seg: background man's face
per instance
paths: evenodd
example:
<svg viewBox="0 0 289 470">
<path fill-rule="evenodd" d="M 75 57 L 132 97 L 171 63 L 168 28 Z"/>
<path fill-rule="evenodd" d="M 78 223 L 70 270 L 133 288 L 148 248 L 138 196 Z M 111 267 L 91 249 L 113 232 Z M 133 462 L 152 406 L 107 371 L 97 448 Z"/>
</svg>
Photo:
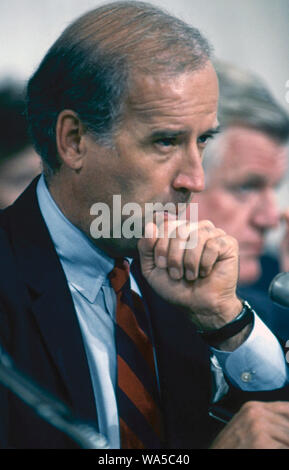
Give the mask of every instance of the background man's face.
<svg viewBox="0 0 289 470">
<path fill-rule="evenodd" d="M 175 78 L 144 76 L 137 76 L 126 104 L 123 120 L 115 139 L 115 149 L 111 150 L 100 146 L 87 136 L 87 153 L 78 188 L 80 194 L 83 211 L 88 215 L 91 205 L 97 202 L 103 202 L 112 207 L 112 195 L 121 195 L 123 205 L 129 202 L 137 202 L 142 208 L 146 202 L 165 204 L 169 202 L 177 203 L 190 202 L 192 194 L 204 190 L 204 177 L 202 165 L 202 156 L 205 145 L 217 124 L 217 112 L 218 86 L 215 72 L 210 63 L 202 70 L 192 73 L 185 73 Z M 96 241 L 100 246 L 110 251 L 116 249 L 118 255 L 132 253 L 135 249 L 138 240 L 117 240 Z M 91 219 L 84 221 L 86 233 L 89 230 L 87 224 Z"/>
<path fill-rule="evenodd" d="M 240 283 L 247 283 L 254 282 L 260 275 L 260 269 L 259 258 L 262 252 L 264 243 L 264 235 L 268 229 L 277 226 L 279 219 L 278 209 L 276 204 L 274 191 L 286 171 L 286 152 L 285 148 L 260 131 L 242 127 L 231 127 L 226 130 L 220 138 L 220 149 L 221 164 L 213 170 L 208 182 L 207 189 L 198 197 L 199 207 L 199 218 L 211 219 L 213 223 L 223 229 L 238 240 L 240 249 Z"/>
</svg>

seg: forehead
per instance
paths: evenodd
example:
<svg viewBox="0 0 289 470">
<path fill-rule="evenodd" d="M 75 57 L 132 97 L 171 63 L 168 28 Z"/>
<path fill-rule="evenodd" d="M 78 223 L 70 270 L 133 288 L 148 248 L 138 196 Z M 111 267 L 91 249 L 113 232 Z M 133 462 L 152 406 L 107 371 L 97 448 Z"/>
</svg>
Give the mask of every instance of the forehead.
<svg viewBox="0 0 289 470">
<path fill-rule="evenodd" d="M 177 124 L 187 118 L 191 120 L 194 116 L 215 117 L 217 108 L 218 96 L 218 84 L 215 72 L 211 64 L 207 64 L 203 69 L 193 72 L 187 72 L 174 77 L 169 77 L 164 74 L 155 76 L 147 75 L 136 75 L 133 80 L 133 85 L 131 88 L 126 104 L 126 115 L 137 117 L 137 119 L 144 122 L 153 124 L 161 119 L 170 118 L 173 123 Z"/>
<path fill-rule="evenodd" d="M 224 132 L 220 141 L 220 148 L 223 158 L 221 167 L 223 176 L 227 176 L 249 174 L 263 175 L 263 177 L 280 179 L 286 170 L 287 164 L 287 151 L 285 146 L 279 143 L 266 134 L 258 130 L 248 128 L 241 126 L 235 126 L 228 129 Z"/>
</svg>

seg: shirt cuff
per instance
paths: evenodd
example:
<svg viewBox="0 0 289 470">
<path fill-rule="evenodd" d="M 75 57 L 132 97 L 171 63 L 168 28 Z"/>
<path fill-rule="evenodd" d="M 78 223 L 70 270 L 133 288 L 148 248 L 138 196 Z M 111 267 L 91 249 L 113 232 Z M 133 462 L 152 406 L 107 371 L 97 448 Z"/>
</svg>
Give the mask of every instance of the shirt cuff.
<svg viewBox="0 0 289 470">
<path fill-rule="evenodd" d="M 287 383 L 287 368 L 283 351 L 281 346 L 274 335 L 258 316 L 254 313 L 254 322 L 252 331 L 246 341 L 233 352 L 222 351 L 211 347 L 211 352 L 215 355 L 224 373 L 233 385 L 245 391 L 263 391 L 281 388 Z"/>
</svg>

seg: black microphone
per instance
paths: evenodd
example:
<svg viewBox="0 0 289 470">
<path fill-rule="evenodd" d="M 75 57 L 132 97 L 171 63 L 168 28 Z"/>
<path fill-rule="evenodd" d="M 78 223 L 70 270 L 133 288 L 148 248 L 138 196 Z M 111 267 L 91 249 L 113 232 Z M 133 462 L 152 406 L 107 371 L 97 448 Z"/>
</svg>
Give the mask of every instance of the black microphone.
<svg viewBox="0 0 289 470">
<path fill-rule="evenodd" d="M 289 307 L 289 272 L 281 272 L 274 277 L 270 284 L 268 292 L 273 302 L 278 304 L 284 307 Z"/>
<path fill-rule="evenodd" d="M 64 433 L 68 436 L 82 448 L 87 449 L 109 449 L 107 441 L 104 436 L 97 431 L 91 423 L 80 421 L 65 404 L 38 385 L 16 368 L 11 358 L 3 349 L 0 344 L 0 383 L 7 387 L 10 391 L 16 395 L 25 403 L 33 409 L 36 414 L 56 428 Z"/>
</svg>

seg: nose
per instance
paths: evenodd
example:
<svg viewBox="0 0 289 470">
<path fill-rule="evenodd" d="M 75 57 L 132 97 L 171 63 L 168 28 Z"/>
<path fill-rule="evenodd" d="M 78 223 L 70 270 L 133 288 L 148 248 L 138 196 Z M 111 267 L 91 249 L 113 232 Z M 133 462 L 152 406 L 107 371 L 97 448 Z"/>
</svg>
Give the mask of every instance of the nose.
<svg viewBox="0 0 289 470">
<path fill-rule="evenodd" d="M 186 152 L 182 157 L 179 164 L 177 173 L 174 179 L 172 184 L 174 189 L 177 191 L 196 193 L 203 191 L 205 187 L 205 179 L 201 156 L 199 149 L 196 147 Z"/>
<path fill-rule="evenodd" d="M 255 225 L 261 228 L 274 228 L 278 226 L 280 218 L 280 216 L 277 204 L 275 192 L 272 188 L 268 188 L 260 193 L 259 199 L 255 207 L 254 217 L 254 221 Z"/>
</svg>

